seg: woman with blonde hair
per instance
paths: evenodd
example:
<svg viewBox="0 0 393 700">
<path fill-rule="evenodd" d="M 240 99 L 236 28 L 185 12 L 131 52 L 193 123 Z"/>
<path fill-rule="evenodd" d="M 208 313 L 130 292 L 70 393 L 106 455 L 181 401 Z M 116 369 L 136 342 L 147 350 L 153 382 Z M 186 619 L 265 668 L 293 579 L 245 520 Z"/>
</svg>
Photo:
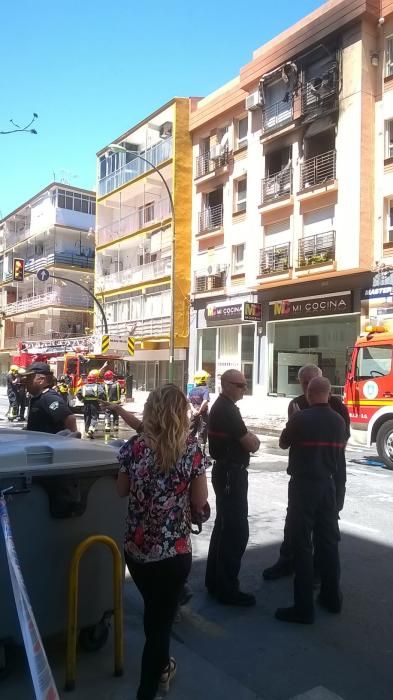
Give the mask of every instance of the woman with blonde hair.
<svg viewBox="0 0 393 700">
<path fill-rule="evenodd" d="M 169 654 L 170 636 L 180 594 L 191 567 L 191 509 L 201 513 L 207 501 L 207 484 L 205 472 L 205 459 L 196 441 L 188 439 L 189 431 L 188 402 L 182 391 L 174 385 L 169 384 L 151 392 L 145 404 L 141 432 L 122 447 L 119 454 L 120 468 L 117 485 L 119 496 L 129 496 L 129 503 L 124 547 L 127 566 L 144 600 L 144 627 L 146 639 L 143 653 L 140 682 L 137 694 L 137 700 L 153 700 L 158 690 L 166 692 L 176 672 L 176 662 Z"/>
</svg>

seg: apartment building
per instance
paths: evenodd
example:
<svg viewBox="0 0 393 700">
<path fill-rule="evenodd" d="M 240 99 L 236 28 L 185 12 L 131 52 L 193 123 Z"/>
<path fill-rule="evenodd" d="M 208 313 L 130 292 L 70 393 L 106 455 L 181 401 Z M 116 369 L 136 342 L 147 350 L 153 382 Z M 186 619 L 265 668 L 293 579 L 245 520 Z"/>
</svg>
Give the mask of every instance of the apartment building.
<svg viewBox="0 0 393 700">
<path fill-rule="evenodd" d="M 373 284 L 373 270 L 377 261 L 385 261 L 393 252 L 393 244 L 389 244 L 393 223 L 393 164 L 393 95 L 389 73 L 393 71 L 393 23 L 381 21 L 381 4 L 373 0 L 332 0 L 256 51 L 251 60 L 229 84 L 191 106 L 190 125 L 193 141 L 193 194 L 190 376 L 198 366 L 209 370 L 216 386 L 221 373 L 234 366 L 245 373 L 251 392 L 290 395 L 298 392 L 297 371 L 306 361 L 318 363 L 337 390 L 344 384 L 346 347 L 351 346 L 361 328 L 361 299 Z"/>
<path fill-rule="evenodd" d="M 171 342 L 171 318 L 173 318 L 174 380 L 182 386 L 186 380 L 189 319 L 191 214 L 191 181 L 192 151 L 189 130 L 189 99 L 176 97 L 97 153 L 97 202 L 95 294 L 103 301 L 111 338 L 136 337 L 135 355 L 129 358 L 129 374 L 133 375 L 135 389 L 150 390 L 168 380 L 169 355 Z M 173 220 L 171 198 L 175 215 Z"/>
<path fill-rule="evenodd" d="M 10 358 L 22 344 L 31 348 L 39 347 L 43 353 L 56 339 L 82 336 L 93 329 L 93 311 L 91 298 L 77 287 L 58 279 L 56 275 L 81 283 L 93 290 L 94 258 L 95 192 L 53 182 L 0 221 L 0 271 L 1 331 L 0 372 L 7 372 Z M 25 278 L 23 282 L 13 282 L 13 258 L 25 259 Z M 38 281 L 36 273 L 42 268 L 47 268 L 52 276 L 45 282 Z"/>
</svg>

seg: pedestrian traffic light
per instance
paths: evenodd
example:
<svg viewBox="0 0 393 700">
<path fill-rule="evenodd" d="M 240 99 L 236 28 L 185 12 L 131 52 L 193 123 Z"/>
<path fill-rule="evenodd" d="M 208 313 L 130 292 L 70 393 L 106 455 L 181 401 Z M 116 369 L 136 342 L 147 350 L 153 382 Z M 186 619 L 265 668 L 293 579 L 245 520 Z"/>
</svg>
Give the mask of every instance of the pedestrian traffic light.
<svg viewBox="0 0 393 700">
<path fill-rule="evenodd" d="M 13 263 L 13 280 L 17 282 L 23 282 L 24 278 L 25 264 L 25 260 L 23 259 L 18 258 L 14 258 Z"/>
</svg>

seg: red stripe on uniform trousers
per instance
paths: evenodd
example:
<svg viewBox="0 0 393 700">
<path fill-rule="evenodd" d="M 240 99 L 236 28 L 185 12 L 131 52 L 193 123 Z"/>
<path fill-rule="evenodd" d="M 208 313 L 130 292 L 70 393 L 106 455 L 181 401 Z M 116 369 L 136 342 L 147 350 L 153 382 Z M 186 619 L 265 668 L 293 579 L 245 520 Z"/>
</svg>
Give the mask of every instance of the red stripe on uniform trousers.
<svg viewBox="0 0 393 700">
<path fill-rule="evenodd" d="M 220 437 L 224 438 L 228 438 L 230 437 L 229 434 L 224 433 L 220 432 L 208 431 L 208 436 Z"/>
<path fill-rule="evenodd" d="M 310 447 L 321 446 L 325 446 L 343 448 L 345 447 L 345 443 L 341 443 L 324 441 L 302 441 L 296 444 L 299 446 Z"/>
</svg>

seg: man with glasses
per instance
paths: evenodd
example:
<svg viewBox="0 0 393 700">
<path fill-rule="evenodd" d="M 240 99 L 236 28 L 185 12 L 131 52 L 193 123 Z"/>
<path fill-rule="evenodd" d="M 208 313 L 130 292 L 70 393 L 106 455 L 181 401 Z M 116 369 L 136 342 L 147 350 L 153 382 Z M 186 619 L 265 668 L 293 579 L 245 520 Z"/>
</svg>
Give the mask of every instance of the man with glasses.
<svg viewBox="0 0 393 700">
<path fill-rule="evenodd" d="M 248 466 L 251 452 L 257 452 L 260 442 L 257 436 L 247 430 L 236 404 L 243 396 L 247 387 L 246 380 L 243 374 L 236 370 L 227 370 L 221 377 L 222 392 L 213 405 L 208 420 L 209 453 L 215 461 L 212 472 L 212 482 L 216 497 L 216 518 L 210 542 L 206 571 L 205 584 L 210 594 L 222 604 L 250 607 L 255 604 L 255 596 L 240 590 L 238 577 L 241 565 L 241 560 L 246 548 L 249 536 L 247 491 L 248 487 Z"/>
</svg>

